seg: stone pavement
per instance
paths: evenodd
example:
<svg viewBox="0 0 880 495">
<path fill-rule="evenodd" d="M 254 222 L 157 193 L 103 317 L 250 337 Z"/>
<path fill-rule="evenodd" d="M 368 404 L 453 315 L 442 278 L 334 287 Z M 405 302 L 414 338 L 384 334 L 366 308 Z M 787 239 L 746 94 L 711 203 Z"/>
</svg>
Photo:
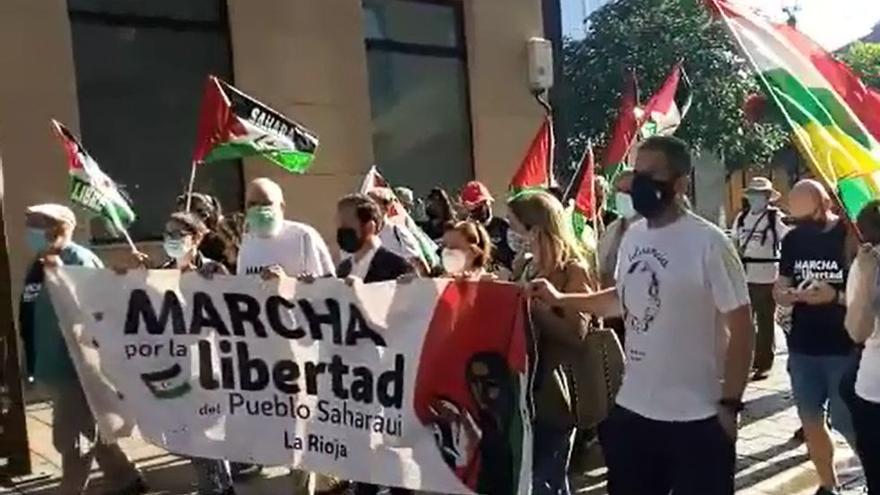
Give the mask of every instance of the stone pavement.
<svg viewBox="0 0 880 495">
<path fill-rule="evenodd" d="M 775 370 L 768 380 L 750 384 L 747 391 L 747 406 L 737 448 L 738 460 L 736 482 L 739 495 L 813 495 L 817 481 L 804 446 L 791 442 L 791 434 L 800 426 L 792 402 L 788 377 L 785 371 L 786 354 L 783 350 L 778 356 Z M 28 424 L 34 475 L 26 478 L 13 480 L 12 484 L 0 487 L 0 494 L 33 495 L 52 495 L 57 484 L 60 460 L 51 443 L 51 405 L 46 402 L 38 402 L 28 407 Z M 152 490 L 151 494 L 188 494 L 194 491 L 193 473 L 187 461 L 163 451 L 139 439 L 128 439 L 122 442 L 123 448 L 139 464 Z M 238 484 L 237 489 L 240 494 L 292 494 L 292 480 L 286 468 L 271 468 L 264 479 Z M 857 461 L 841 437 L 837 436 L 838 458 L 846 485 L 845 495 L 864 493 Z M 589 473 L 576 482 L 580 494 L 600 495 L 606 493 L 602 470 Z M 87 493 L 100 493 L 100 478 Z"/>
<path fill-rule="evenodd" d="M 736 480 L 737 494 L 748 495 L 813 495 L 819 483 L 804 444 L 792 441 L 792 435 L 800 426 L 793 402 L 788 374 L 785 370 L 787 361 L 787 351 L 783 348 L 778 350 L 774 371 L 767 380 L 750 383 L 745 394 L 746 410 L 743 414 L 737 447 L 737 467 Z M 858 459 L 841 436 L 835 432 L 836 461 L 844 488 L 842 495 L 852 495 L 866 493 Z M 602 469 L 587 474 L 577 485 L 579 494 L 602 495 L 606 493 Z M 784 338 L 780 333 L 776 341 L 784 343 Z"/>
</svg>

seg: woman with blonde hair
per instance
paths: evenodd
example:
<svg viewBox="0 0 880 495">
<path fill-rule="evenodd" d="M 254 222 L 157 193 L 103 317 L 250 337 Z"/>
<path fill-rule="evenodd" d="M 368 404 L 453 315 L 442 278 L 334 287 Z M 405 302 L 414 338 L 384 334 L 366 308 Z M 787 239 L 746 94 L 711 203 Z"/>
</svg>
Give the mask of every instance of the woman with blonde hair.
<svg viewBox="0 0 880 495">
<path fill-rule="evenodd" d="M 531 314 L 536 334 L 538 357 L 538 368 L 535 383 L 535 422 L 533 456 L 534 495 L 566 495 L 570 493 L 567 472 L 572 449 L 576 422 L 572 393 L 574 385 L 566 368 L 571 359 L 570 349 L 581 344 L 587 332 L 589 319 L 578 311 L 556 310 L 545 304 L 532 302 Z M 508 203 L 511 228 L 523 241 L 523 250 L 532 254 L 521 271 L 521 282 L 545 277 L 561 292 L 591 292 L 595 287 L 595 276 L 587 261 L 585 249 L 576 240 L 563 206 L 556 198 L 546 192 L 527 192 L 514 197 Z"/>
</svg>

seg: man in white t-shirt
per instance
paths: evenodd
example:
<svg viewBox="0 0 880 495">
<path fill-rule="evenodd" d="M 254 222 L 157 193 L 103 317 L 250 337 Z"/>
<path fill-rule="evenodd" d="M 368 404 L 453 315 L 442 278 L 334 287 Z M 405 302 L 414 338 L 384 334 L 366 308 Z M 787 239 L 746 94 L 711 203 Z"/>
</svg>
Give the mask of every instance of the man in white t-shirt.
<svg viewBox="0 0 880 495">
<path fill-rule="evenodd" d="M 678 495 L 734 494 L 735 442 L 742 394 L 748 379 L 754 342 L 754 332 L 744 271 L 732 244 L 720 229 L 688 211 L 683 204 L 691 169 L 691 159 L 686 143 L 671 137 L 651 137 L 638 150 L 631 192 L 634 208 L 644 219 L 633 224 L 624 235 L 618 260 L 617 287 L 592 294 L 561 294 L 543 280 L 529 286 L 533 295 L 552 303 L 604 317 L 622 315 L 626 326 L 627 361 L 623 384 L 617 398 L 617 406 L 599 428 L 600 440 L 609 470 L 609 493 L 613 495 L 674 493 Z"/>
<path fill-rule="evenodd" d="M 238 256 L 237 269 L 238 274 L 259 275 L 266 279 L 284 276 L 295 277 L 326 277 L 335 275 L 334 266 L 326 244 L 318 232 L 309 225 L 284 219 L 284 193 L 278 184 L 267 178 L 258 178 L 249 183 L 246 195 L 246 207 L 245 230 Z M 294 493 L 304 492 L 308 488 L 309 474 L 302 471 L 293 471 Z M 259 471 L 259 467 L 235 462 L 232 466 L 234 476 L 239 477 Z M 320 484 L 333 484 L 319 475 L 316 482 Z"/>
<path fill-rule="evenodd" d="M 781 241 L 789 229 L 783 222 L 784 213 L 773 205 L 780 196 L 769 179 L 762 177 L 753 177 L 745 191 L 749 206 L 748 210 L 741 211 L 736 217 L 732 226 L 737 250 L 745 267 L 754 320 L 757 327 L 756 349 L 753 364 L 754 380 L 766 379 L 773 365 L 775 350 L 775 324 L 776 304 L 773 294 L 773 288 L 778 278 Z"/>
<path fill-rule="evenodd" d="M 285 275 L 291 277 L 311 276 L 316 277 L 334 276 L 334 266 L 326 244 L 318 232 L 309 225 L 284 219 L 284 199 L 282 190 L 278 184 L 269 179 L 259 178 L 249 184 L 246 196 L 246 209 L 245 232 L 239 253 L 237 268 L 239 274 L 260 274 L 266 277 Z"/>
</svg>

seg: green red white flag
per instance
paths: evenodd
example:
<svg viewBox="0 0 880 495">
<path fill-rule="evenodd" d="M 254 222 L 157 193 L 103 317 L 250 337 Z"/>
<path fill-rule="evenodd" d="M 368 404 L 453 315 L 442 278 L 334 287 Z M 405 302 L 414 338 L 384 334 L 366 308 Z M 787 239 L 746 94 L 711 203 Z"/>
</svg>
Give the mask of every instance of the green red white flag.
<svg viewBox="0 0 880 495">
<path fill-rule="evenodd" d="M 530 145 L 525 156 L 510 183 L 510 190 L 514 193 L 530 189 L 547 188 L 554 184 L 553 173 L 553 165 L 554 141 L 552 121 L 549 117 L 545 117 Z"/>
<path fill-rule="evenodd" d="M 592 142 L 588 142 L 573 184 L 577 187 L 568 191 L 567 198 L 573 199 L 573 208 L 571 212 L 572 227 L 577 238 L 583 240 L 587 225 L 594 222 L 597 216 L 596 179 L 596 165 Z M 598 225 L 593 224 L 594 229 L 598 229 Z"/>
<path fill-rule="evenodd" d="M 786 24 L 777 24 L 773 26 L 780 35 L 788 39 L 793 47 L 809 60 L 847 104 L 876 140 L 880 140 L 880 92 L 867 86 L 851 68 L 826 51 L 820 46 L 795 28 Z"/>
<path fill-rule="evenodd" d="M 364 178 L 359 191 L 362 194 L 367 194 L 376 189 L 386 189 L 394 196 L 395 200 L 387 214 L 386 221 L 408 229 L 415 237 L 419 245 L 419 249 L 427 264 L 431 267 L 439 266 L 440 260 L 438 254 L 439 248 L 435 242 L 423 231 L 404 208 L 386 179 L 378 171 L 373 165 Z"/>
<path fill-rule="evenodd" d="M 209 76 L 206 87 L 197 132 L 197 143 L 192 162 L 205 163 L 255 156 L 261 156 L 289 172 L 304 173 L 312 164 L 319 142 L 317 136 L 306 128 L 214 76 Z"/>
<path fill-rule="evenodd" d="M 792 130 L 795 143 L 817 177 L 836 193 L 850 218 L 854 220 L 867 202 L 880 197 L 880 146 L 859 115 L 868 115 L 877 108 L 846 96 L 840 92 L 846 85 L 840 81 L 851 81 L 852 72 L 842 70 L 840 64 L 831 64 L 827 55 L 821 55 L 814 43 L 806 43 L 807 38 L 789 27 L 775 24 L 743 7 L 721 0 L 705 0 L 713 14 L 722 20 L 744 56 L 752 66 L 769 98 L 781 112 Z"/>
<path fill-rule="evenodd" d="M 104 173 L 75 136 L 62 124 L 55 120 L 51 120 L 52 126 L 62 145 L 67 156 L 70 181 L 70 198 L 71 202 L 102 218 L 107 222 L 111 232 L 117 235 L 126 234 L 128 227 L 135 221 L 136 217 L 129 200 L 122 192 L 112 179 Z"/>
<path fill-rule="evenodd" d="M 692 100 L 692 93 L 689 80 L 684 72 L 683 63 L 679 62 L 675 65 L 662 86 L 651 98 L 644 108 L 636 111 L 639 122 L 639 130 L 642 138 L 647 138 L 656 135 L 672 135 L 677 130 L 690 107 Z"/>
</svg>

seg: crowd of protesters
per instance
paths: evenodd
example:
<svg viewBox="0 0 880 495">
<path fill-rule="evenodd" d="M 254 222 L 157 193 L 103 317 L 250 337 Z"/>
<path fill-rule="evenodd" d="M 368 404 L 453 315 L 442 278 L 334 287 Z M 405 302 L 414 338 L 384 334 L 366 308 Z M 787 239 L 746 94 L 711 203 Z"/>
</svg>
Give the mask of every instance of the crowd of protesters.
<svg viewBox="0 0 880 495">
<path fill-rule="evenodd" d="M 635 166 L 597 189 L 599 207 L 611 196 L 616 210 L 602 209 L 596 244 L 576 239 L 566 204 L 551 192 L 527 191 L 512 196 L 505 205 L 506 217 L 497 215 L 493 195 L 481 182 L 468 182 L 454 199 L 442 188 L 432 189 L 422 202 L 408 188 L 380 189 L 342 197 L 336 205 L 338 265 L 317 229 L 286 218 L 283 189 L 270 179 L 255 179 L 247 187 L 244 214 L 225 215 L 217 199 L 205 193 L 180 198 L 164 229 L 164 260 L 136 259 L 144 267 L 196 272 L 206 277 L 232 273 L 266 278 L 295 277 L 303 281 L 335 276 L 347 281 L 407 283 L 416 277 L 453 277 L 466 280 L 503 280 L 522 284 L 528 293 L 538 355 L 534 392 L 533 492 L 537 495 L 569 495 L 569 465 L 578 443 L 597 436 L 609 471 L 610 494 L 733 494 L 738 418 L 747 381 L 765 379 L 774 365 L 776 319 L 790 312 L 788 371 L 808 450 L 820 478 L 819 494 L 835 493 L 838 485 L 828 425 L 842 433 L 860 455 L 872 493 L 880 493 L 880 431 L 872 423 L 880 414 L 880 202 L 864 207 L 856 229 L 835 213 L 835 203 L 818 181 L 801 181 L 789 193 L 787 213 L 779 206 L 781 198 L 768 179 L 755 178 L 746 190 L 747 206 L 732 222 L 732 236 L 690 211 L 687 199 L 692 161 L 687 145 L 674 137 L 648 138 L 637 150 Z M 50 301 L 42 285 L 45 270 L 62 264 L 104 268 L 97 256 L 71 238 L 77 220 L 70 208 L 44 203 L 26 210 L 27 241 L 36 258 L 27 276 L 20 314 L 29 374 L 50 389 L 54 402 L 53 438 L 62 459 L 61 494 L 81 494 L 87 485 L 91 461 L 96 460 L 117 495 L 146 493 L 146 484 L 119 446 L 98 441 L 95 425 L 69 357 Z M 626 344 L 626 368 L 616 402 L 595 433 L 582 430 L 574 403 L 579 379 L 572 371 L 582 342 L 593 329 L 611 327 Z M 200 495 L 235 494 L 234 483 L 259 474 L 260 467 L 193 458 Z M 310 485 L 318 492 L 378 493 L 380 487 L 296 471 L 290 493 L 304 493 Z M 434 267 L 412 230 L 390 218 L 395 208 L 404 208 L 439 247 Z"/>
</svg>

